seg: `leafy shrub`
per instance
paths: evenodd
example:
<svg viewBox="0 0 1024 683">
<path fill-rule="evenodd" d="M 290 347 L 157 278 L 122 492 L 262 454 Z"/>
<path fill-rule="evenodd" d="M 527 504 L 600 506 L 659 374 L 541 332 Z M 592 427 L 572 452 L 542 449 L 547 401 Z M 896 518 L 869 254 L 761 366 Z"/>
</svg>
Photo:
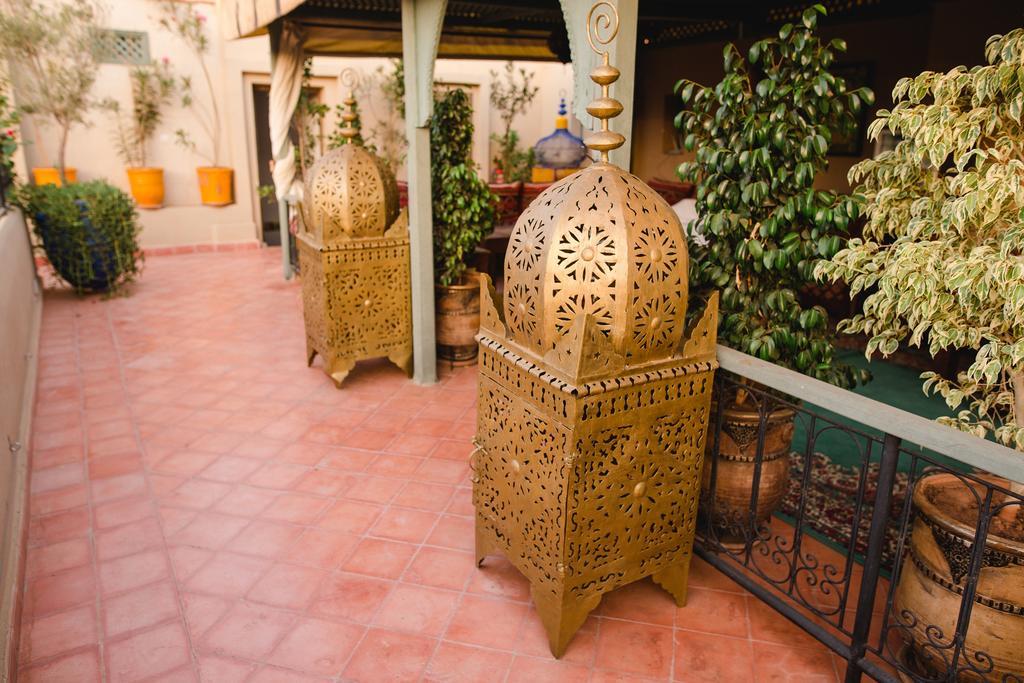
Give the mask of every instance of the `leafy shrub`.
<svg viewBox="0 0 1024 683">
<path fill-rule="evenodd" d="M 21 186 L 15 200 L 31 221 L 48 259 L 58 274 L 79 294 L 89 291 L 100 292 L 116 290 L 134 279 L 141 270 L 142 255 L 137 240 L 139 230 L 136 208 L 132 199 L 122 191 L 102 181 L 63 185 Z"/>
<path fill-rule="evenodd" d="M 164 106 L 169 103 L 176 82 L 170 70 L 169 61 L 165 60 L 159 63 L 137 66 L 130 71 L 129 76 L 131 87 L 132 108 L 127 124 L 123 119 L 119 102 L 112 99 L 103 100 L 102 106 L 112 112 L 116 118 L 116 135 L 115 140 L 118 153 L 129 168 L 142 168 L 147 166 L 147 147 L 162 119 Z"/>
<path fill-rule="evenodd" d="M 496 198 L 490 191 L 487 183 L 478 177 L 470 156 L 473 135 L 472 110 L 468 95 L 462 89 L 452 89 L 445 94 L 435 104 L 430 128 L 432 201 L 435 277 L 438 284 L 448 286 L 459 283 L 467 269 L 466 258 L 472 255 L 485 236 L 491 232 L 496 218 Z"/>
<path fill-rule="evenodd" d="M 491 139 L 495 144 L 497 149 L 494 159 L 495 168 L 503 172 L 505 182 L 529 181 L 534 159 L 533 148 L 521 149 L 519 135 L 512 127 L 515 117 L 526 113 L 527 107 L 532 103 L 540 87 L 532 85 L 535 74 L 520 67 L 517 78 L 513 62 L 507 61 L 503 71 L 503 80 L 499 80 L 499 72 L 491 71 L 491 84 L 490 101 L 492 106 L 498 113 L 503 125 L 502 134 L 492 134 Z"/>
<path fill-rule="evenodd" d="M 891 355 L 902 342 L 927 347 L 933 355 L 946 348 L 977 350 L 973 364 L 953 382 L 930 372 L 923 375 L 925 391 L 941 394 L 951 409 L 965 408 L 944 423 L 983 437 L 991 435 L 1004 444 L 1024 451 L 1024 66 L 1024 29 L 988 39 L 985 52 L 988 64 L 967 69 L 963 65 L 945 73 L 925 72 L 916 77 L 900 79 L 893 91 L 894 109 L 879 111 L 868 132 L 874 139 L 886 128 L 901 140 L 892 151 L 858 163 L 849 174 L 867 200 L 864 239 L 854 239 L 829 262 L 818 265 L 817 272 L 828 279 L 848 281 L 852 294 L 868 290 L 862 312 L 839 324 L 842 331 L 869 335 L 867 354 Z"/>
<path fill-rule="evenodd" d="M 818 4 L 804 12 L 801 25 L 784 24 L 777 36 L 755 42 L 749 50 L 747 63 L 732 43 L 724 48 L 724 79 L 712 89 L 684 79 L 675 85 L 686 107 L 675 123 L 685 134 L 686 149 L 697 149 L 695 160 L 679 165 L 680 179 L 697 183 L 697 210 L 705 239 L 691 240 L 690 291 L 705 298 L 714 290 L 721 290 L 720 341 L 730 347 L 846 388 L 868 376 L 833 358 L 832 334 L 824 307 L 802 305 L 797 292 L 812 281 L 815 260 L 830 257 L 842 248 L 849 223 L 860 215 L 861 198 L 813 189 L 814 176 L 827 166 L 827 155 L 833 131 L 849 132 L 856 124 L 854 114 L 874 97 L 869 90 L 848 91 L 844 80 L 829 73 L 835 52 L 846 50 L 841 39 L 825 45 L 814 35 L 818 15 L 825 9 Z"/>
</svg>

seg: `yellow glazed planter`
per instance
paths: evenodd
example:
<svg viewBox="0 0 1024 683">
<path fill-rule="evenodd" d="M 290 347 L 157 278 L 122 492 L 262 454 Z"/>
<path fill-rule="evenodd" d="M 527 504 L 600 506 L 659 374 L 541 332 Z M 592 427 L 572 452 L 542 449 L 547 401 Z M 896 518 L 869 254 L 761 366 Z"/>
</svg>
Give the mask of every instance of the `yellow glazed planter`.
<svg viewBox="0 0 1024 683">
<path fill-rule="evenodd" d="M 197 172 L 199 183 L 201 200 L 204 205 L 215 206 L 224 206 L 233 203 L 233 169 L 225 167 L 198 167 Z"/>
<path fill-rule="evenodd" d="M 37 186 L 46 185 L 54 185 L 61 186 L 62 184 L 59 169 L 50 167 L 32 168 L 34 181 Z M 77 172 L 75 168 L 71 167 L 65 167 L 65 177 L 69 183 L 73 183 L 77 181 Z"/>
<path fill-rule="evenodd" d="M 163 207 L 164 195 L 164 180 L 162 168 L 145 167 L 141 168 L 126 168 L 132 196 L 140 208 L 149 209 L 157 209 Z"/>
</svg>

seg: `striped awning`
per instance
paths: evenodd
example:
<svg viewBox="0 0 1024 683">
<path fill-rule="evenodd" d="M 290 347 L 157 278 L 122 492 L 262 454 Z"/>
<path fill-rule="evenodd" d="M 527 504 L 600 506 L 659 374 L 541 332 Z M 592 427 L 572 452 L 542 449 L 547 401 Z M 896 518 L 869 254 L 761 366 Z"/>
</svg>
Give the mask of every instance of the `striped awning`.
<svg viewBox="0 0 1024 683">
<path fill-rule="evenodd" d="M 229 40 L 261 34 L 266 32 L 267 27 L 275 20 L 288 14 L 305 2 L 305 0 L 218 0 L 218 12 L 224 37 Z"/>
</svg>

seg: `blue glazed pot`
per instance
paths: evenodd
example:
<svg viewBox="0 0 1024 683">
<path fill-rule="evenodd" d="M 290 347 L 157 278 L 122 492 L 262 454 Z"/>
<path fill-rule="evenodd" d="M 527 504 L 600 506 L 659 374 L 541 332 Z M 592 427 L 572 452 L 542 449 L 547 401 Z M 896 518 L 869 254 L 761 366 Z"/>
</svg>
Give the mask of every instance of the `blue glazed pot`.
<svg viewBox="0 0 1024 683">
<path fill-rule="evenodd" d="M 77 289 L 95 292 L 107 292 L 119 276 L 115 250 L 109 238 L 95 228 L 88 216 L 88 205 L 83 199 L 75 200 L 81 211 L 81 218 L 89 260 L 92 265 L 92 277 L 88 278 L 76 271 L 75 264 L 81 259 L 76 242 L 60 232 L 60 228 L 54 225 L 44 213 L 38 212 L 35 216 L 37 225 L 48 259 L 60 277 Z"/>
</svg>

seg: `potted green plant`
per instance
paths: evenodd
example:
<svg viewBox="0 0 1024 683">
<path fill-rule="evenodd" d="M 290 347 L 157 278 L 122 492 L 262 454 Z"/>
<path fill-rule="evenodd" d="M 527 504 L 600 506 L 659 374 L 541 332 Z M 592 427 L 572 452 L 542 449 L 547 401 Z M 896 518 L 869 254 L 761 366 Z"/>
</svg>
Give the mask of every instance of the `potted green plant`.
<svg viewBox="0 0 1024 683">
<path fill-rule="evenodd" d="M 134 201 L 122 191 L 102 181 L 58 185 L 20 186 L 13 200 L 31 221 L 47 257 L 57 274 L 78 293 L 113 291 L 127 284 L 140 272 L 142 256 L 137 239 L 140 231 Z"/>
<path fill-rule="evenodd" d="M 182 40 L 193 54 L 199 65 L 208 98 L 205 106 L 199 104 L 195 98 L 191 77 L 182 77 L 179 82 L 182 104 L 193 111 L 196 121 L 209 143 L 202 152 L 190 132 L 185 129 L 177 129 L 176 134 L 178 143 L 206 161 L 208 165 L 196 167 L 202 204 L 213 206 L 224 206 L 233 203 L 233 169 L 221 165 L 221 121 L 217 103 L 218 98 L 207 61 L 210 49 L 210 42 L 206 32 L 206 16 L 194 8 L 190 3 L 171 0 L 164 0 L 160 5 L 159 25 Z"/>
<path fill-rule="evenodd" d="M 944 424 L 1024 451 L 1024 160 L 1024 93 L 1021 66 L 1024 61 L 1024 29 L 988 39 L 985 65 L 901 79 L 893 89 L 893 109 L 879 111 L 868 132 L 875 139 L 886 129 L 899 140 L 894 149 L 855 165 L 849 178 L 866 200 L 864 233 L 815 269 L 822 278 L 848 282 L 852 294 L 866 292 L 862 312 L 840 323 L 841 331 L 868 335 L 866 354 L 889 356 L 903 343 L 926 348 L 934 355 L 944 349 L 968 349 L 975 352 L 973 364 L 953 380 L 928 371 L 922 375 L 925 392 L 940 395 L 957 415 L 940 419 Z M 917 661 L 932 670 L 927 624 L 933 624 L 946 639 L 954 632 L 961 599 L 949 586 L 961 590 L 967 577 L 954 560 L 945 561 L 938 540 L 950 547 L 973 546 L 980 495 L 953 474 L 936 474 L 919 481 L 914 494 L 917 515 L 910 547 L 922 564 L 905 562 L 897 592 L 896 614 L 912 613 L 920 622 L 909 630 Z M 997 491 L 992 502 L 997 514 L 990 523 L 985 553 L 1000 562 L 986 562 L 978 579 L 977 594 L 988 599 L 975 603 L 963 657 L 983 665 L 982 651 L 992 658 L 991 681 L 1024 677 L 1021 611 L 1024 607 L 1024 504 Z M 1023 484 L 996 480 L 1015 494 L 1024 495 Z M 1000 604 L 1015 608 L 1019 613 L 994 608 Z"/>
<path fill-rule="evenodd" d="M 815 34 L 818 15 L 826 12 L 819 4 L 803 12 L 801 25 L 785 24 L 776 36 L 754 42 L 745 59 L 733 44 L 724 49 L 724 79 L 712 89 L 684 79 L 675 85 L 685 107 L 676 119 L 687 150 L 697 150 L 694 160 L 682 163 L 677 171 L 682 182 L 695 182 L 699 226 L 690 225 L 690 289 L 699 298 L 720 290 L 719 343 L 845 388 L 864 378 L 853 368 L 834 359 L 827 313 L 821 306 L 803 306 L 797 292 L 812 279 L 815 259 L 830 257 L 842 247 L 848 225 L 860 214 L 860 198 L 813 189 L 814 176 L 826 167 L 828 148 L 834 131 L 848 131 L 855 125 L 854 114 L 874 97 L 867 89 L 849 91 L 844 80 L 828 72 L 836 54 L 846 48 L 840 39 L 825 45 Z M 751 400 L 750 392 L 742 390 L 730 396 L 716 396 L 719 403 L 725 402 L 714 509 L 704 509 L 726 537 L 746 537 L 759 421 L 763 411 L 768 420 L 758 498 L 757 521 L 762 525 L 778 506 L 788 488 L 788 458 L 794 418 L 792 410 Z M 705 468 L 704 495 L 710 495 L 709 467 Z"/>
<path fill-rule="evenodd" d="M 471 361 L 477 354 L 475 336 L 479 329 L 479 284 L 475 273 L 470 273 L 467 263 L 485 236 L 492 231 L 495 220 L 495 198 L 484 181 L 478 177 L 471 158 L 473 129 L 471 104 L 468 95 L 462 89 L 452 89 L 441 96 L 435 104 L 430 126 L 431 171 L 433 235 L 436 287 L 436 336 L 440 358 L 456 362 Z"/>
<path fill-rule="evenodd" d="M 36 184 L 71 182 L 76 181 L 76 170 L 66 166 L 66 152 L 70 132 L 75 125 L 86 124 L 89 111 L 97 104 L 90 96 L 98 71 L 99 60 L 104 50 L 99 25 L 100 12 L 93 0 L 62 0 L 44 3 L 37 0 L 21 0 L 0 5 L 0 54 L 11 62 L 13 69 L 23 75 L 16 84 L 16 98 L 22 111 L 32 115 L 35 121 L 52 123 L 58 130 L 55 167 L 39 167 L 32 169 Z M 37 134 L 36 147 L 45 158 L 47 146 L 43 138 Z"/>
<path fill-rule="evenodd" d="M 103 106 L 115 115 L 116 149 L 126 164 L 131 193 L 141 209 L 157 209 L 163 207 L 164 195 L 163 168 L 149 166 L 147 162 L 147 147 L 162 119 L 162 108 L 170 102 L 175 82 L 168 60 L 164 58 L 161 62 L 135 67 L 129 73 L 132 106 L 126 122 L 118 101 L 111 99 L 104 100 Z"/>
<path fill-rule="evenodd" d="M 514 222 L 521 210 L 522 183 L 529 179 L 533 162 L 533 149 L 528 147 L 525 151 L 521 148 L 519 135 L 512 127 L 516 117 L 524 114 L 539 92 L 539 87 L 533 85 L 534 73 L 521 68 L 516 72 L 513 62 L 507 61 L 500 77 L 498 72 L 491 70 L 490 101 L 493 109 L 498 112 L 503 127 L 500 134 L 491 134 L 491 140 L 495 147 L 495 153 L 493 158 L 494 168 L 490 189 L 499 199 L 499 223 Z"/>
</svg>

